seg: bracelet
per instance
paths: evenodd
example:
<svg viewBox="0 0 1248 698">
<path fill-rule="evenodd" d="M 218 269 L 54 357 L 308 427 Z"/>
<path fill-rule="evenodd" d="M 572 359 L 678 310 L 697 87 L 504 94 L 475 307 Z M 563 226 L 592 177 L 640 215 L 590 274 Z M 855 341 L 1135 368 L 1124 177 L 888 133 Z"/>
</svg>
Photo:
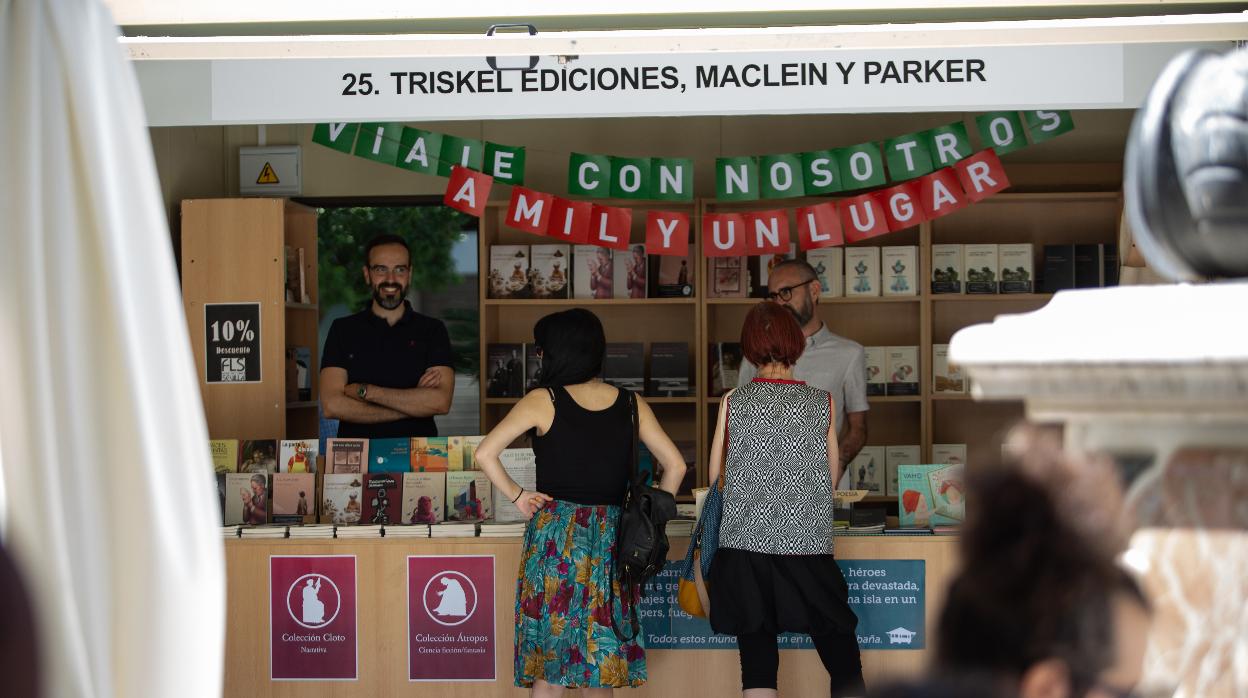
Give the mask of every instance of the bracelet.
<svg viewBox="0 0 1248 698">
<path fill-rule="evenodd" d="M 521 489 L 513 500 L 511 500 L 511 503 L 515 504 L 523 493 L 525 491 L 523 487 L 521 487 Z"/>
</svg>

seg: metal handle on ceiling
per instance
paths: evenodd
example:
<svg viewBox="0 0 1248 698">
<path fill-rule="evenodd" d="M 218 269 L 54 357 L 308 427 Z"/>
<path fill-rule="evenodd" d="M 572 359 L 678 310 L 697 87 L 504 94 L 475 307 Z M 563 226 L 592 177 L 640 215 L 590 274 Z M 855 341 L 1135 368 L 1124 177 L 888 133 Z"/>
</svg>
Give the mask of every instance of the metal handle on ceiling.
<svg viewBox="0 0 1248 698">
<path fill-rule="evenodd" d="M 494 24 L 489 27 L 486 32 L 486 36 L 494 36 L 497 30 L 501 29 L 516 28 L 525 28 L 530 36 L 535 36 L 538 32 L 535 25 L 526 23 L 503 23 L 501 24 Z M 493 56 L 486 57 L 486 61 L 492 70 L 498 71 L 519 70 L 532 70 L 538 65 L 538 56 L 534 55 L 529 57 L 529 66 L 525 67 L 500 68 L 497 64 L 497 57 Z"/>
</svg>

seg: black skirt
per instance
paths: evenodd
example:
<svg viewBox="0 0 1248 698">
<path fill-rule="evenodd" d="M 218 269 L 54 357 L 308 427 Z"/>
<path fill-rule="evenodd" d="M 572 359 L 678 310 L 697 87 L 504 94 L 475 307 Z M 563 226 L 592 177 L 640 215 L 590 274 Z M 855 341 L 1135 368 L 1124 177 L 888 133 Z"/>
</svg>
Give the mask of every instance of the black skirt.
<svg viewBox="0 0 1248 698">
<path fill-rule="evenodd" d="M 833 555 L 774 555 L 729 548 L 719 548 L 715 554 L 707 581 L 710 606 L 710 624 L 716 633 L 735 635 L 755 633 L 779 634 L 785 632 L 819 635 L 835 633 L 854 633 L 859 620 L 848 605 L 848 586 Z"/>
</svg>

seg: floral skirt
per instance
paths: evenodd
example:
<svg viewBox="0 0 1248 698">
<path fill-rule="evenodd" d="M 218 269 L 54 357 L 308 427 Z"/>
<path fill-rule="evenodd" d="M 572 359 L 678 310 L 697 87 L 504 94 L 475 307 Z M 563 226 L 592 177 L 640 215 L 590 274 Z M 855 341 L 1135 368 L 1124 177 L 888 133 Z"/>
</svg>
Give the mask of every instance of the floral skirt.
<svg viewBox="0 0 1248 698">
<path fill-rule="evenodd" d="M 618 584 L 609 578 L 620 508 L 615 506 L 585 506 L 558 500 L 549 503 L 531 518 L 526 528 L 517 588 L 514 671 L 516 686 L 530 687 L 540 679 L 559 686 L 593 688 L 636 687 L 647 681 L 643 632 L 632 642 L 620 642 L 611 626 L 622 618 Z M 615 587 L 613 603 L 611 594 L 609 584 Z"/>
</svg>

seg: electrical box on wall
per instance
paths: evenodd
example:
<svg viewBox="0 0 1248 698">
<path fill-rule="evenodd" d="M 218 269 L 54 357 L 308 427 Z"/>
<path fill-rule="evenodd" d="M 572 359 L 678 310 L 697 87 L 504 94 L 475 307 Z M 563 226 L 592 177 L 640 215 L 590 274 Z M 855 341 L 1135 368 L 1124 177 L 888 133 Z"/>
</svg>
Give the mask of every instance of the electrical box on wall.
<svg viewBox="0 0 1248 698">
<path fill-rule="evenodd" d="M 301 194 L 301 147 L 296 145 L 281 146 L 243 147 L 239 149 L 239 172 L 240 194 L 245 195 L 272 196 L 289 196 Z"/>
</svg>

